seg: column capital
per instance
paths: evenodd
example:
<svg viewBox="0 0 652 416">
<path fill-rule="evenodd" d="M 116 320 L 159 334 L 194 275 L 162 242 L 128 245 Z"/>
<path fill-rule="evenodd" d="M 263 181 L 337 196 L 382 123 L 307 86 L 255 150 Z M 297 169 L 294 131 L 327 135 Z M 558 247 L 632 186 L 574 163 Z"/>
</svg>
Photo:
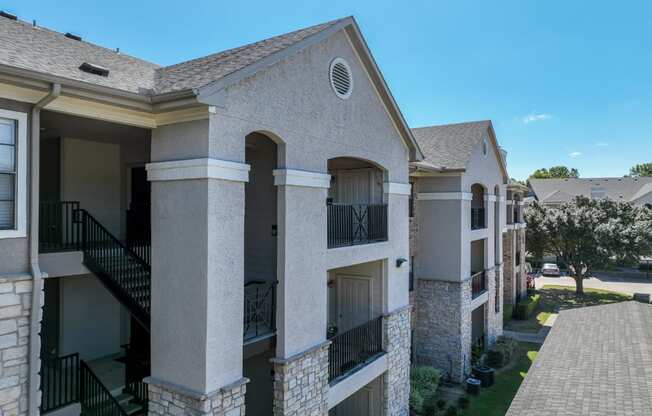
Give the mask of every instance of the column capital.
<svg viewBox="0 0 652 416">
<path fill-rule="evenodd" d="M 291 169 L 273 169 L 274 185 L 282 185 L 297 186 L 321 188 L 329 188 L 330 186 L 331 175 L 323 173 Z"/>
<path fill-rule="evenodd" d="M 203 179 L 217 179 L 240 182 L 248 182 L 250 165 L 243 163 L 210 158 L 201 158 L 197 159 L 192 159 L 160 162 L 156 162 L 147 164 L 146 168 L 149 181 L 167 181 L 180 180 Z"/>
</svg>

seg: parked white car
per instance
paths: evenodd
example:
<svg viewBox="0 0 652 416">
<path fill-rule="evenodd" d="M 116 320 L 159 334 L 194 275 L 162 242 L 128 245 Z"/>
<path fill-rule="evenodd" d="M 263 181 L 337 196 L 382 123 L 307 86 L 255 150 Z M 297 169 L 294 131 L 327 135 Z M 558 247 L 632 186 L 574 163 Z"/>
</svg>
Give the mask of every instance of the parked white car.
<svg viewBox="0 0 652 416">
<path fill-rule="evenodd" d="M 540 273 L 544 276 L 560 276 L 560 270 L 558 266 L 556 264 L 552 263 L 544 263 Z"/>
</svg>

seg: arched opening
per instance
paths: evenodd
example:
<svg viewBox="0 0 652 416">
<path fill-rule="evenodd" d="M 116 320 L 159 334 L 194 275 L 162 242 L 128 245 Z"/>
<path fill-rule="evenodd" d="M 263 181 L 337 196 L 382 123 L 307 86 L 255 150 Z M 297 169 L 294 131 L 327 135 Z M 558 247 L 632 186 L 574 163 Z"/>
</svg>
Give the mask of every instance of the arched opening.
<svg viewBox="0 0 652 416">
<path fill-rule="evenodd" d="M 273 406 L 273 385 L 271 377 L 272 366 L 269 360 L 274 357 L 273 338 L 275 326 L 275 295 L 277 276 L 277 188 L 274 184 L 273 170 L 277 168 L 278 158 L 278 144 L 267 135 L 256 132 L 245 136 L 245 162 L 250 165 L 249 180 L 245 187 L 244 248 L 244 354 L 243 375 L 249 379 L 245 401 L 248 415 L 260 416 L 267 415 Z"/>
<path fill-rule="evenodd" d="M 471 227 L 473 230 L 486 228 L 485 195 L 485 189 L 482 185 L 478 184 L 473 184 L 471 188 L 472 195 L 471 208 Z"/>
<path fill-rule="evenodd" d="M 384 201 L 383 191 L 384 171 L 373 163 L 359 159 L 347 157 L 339 157 L 328 160 L 328 171 L 331 176 L 331 183 L 327 200 L 328 208 L 328 248 L 372 243 L 387 240 L 387 205 Z"/>
</svg>

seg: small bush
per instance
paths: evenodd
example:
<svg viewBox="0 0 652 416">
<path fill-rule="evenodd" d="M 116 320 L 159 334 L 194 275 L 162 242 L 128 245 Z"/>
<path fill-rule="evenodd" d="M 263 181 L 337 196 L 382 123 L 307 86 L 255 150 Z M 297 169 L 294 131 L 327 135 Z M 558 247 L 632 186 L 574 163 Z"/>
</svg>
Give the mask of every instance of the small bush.
<svg viewBox="0 0 652 416">
<path fill-rule="evenodd" d="M 513 339 L 506 337 L 499 337 L 496 342 L 487 353 L 485 364 L 490 367 L 497 368 L 502 368 L 510 362 L 512 357 L 513 357 L 517 347 L 517 343 Z"/>
<path fill-rule="evenodd" d="M 445 416 L 457 416 L 458 414 L 458 410 L 456 407 L 452 406 L 451 406 L 449 407 L 448 407 L 445 413 Z"/>
<path fill-rule="evenodd" d="M 503 307 L 503 323 L 505 323 L 512 319 L 513 313 L 513 305 L 509 304 L 504 304 Z"/>
<path fill-rule="evenodd" d="M 461 409 L 465 409 L 469 406 L 470 402 L 470 401 L 467 397 L 463 396 L 458 398 L 458 407 Z"/>
<path fill-rule="evenodd" d="M 447 404 L 446 400 L 440 399 L 436 401 L 436 407 L 440 410 L 444 410 Z"/>
<path fill-rule="evenodd" d="M 522 300 L 516 304 L 515 309 L 515 319 L 522 320 L 527 320 L 531 315 L 538 305 L 540 300 L 540 294 L 533 294 Z"/>
<path fill-rule="evenodd" d="M 411 368 L 410 379 L 411 384 L 410 399 L 410 406 L 417 414 L 421 414 L 427 410 L 431 412 L 436 408 L 436 391 L 438 387 L 441 375 L 440 371 L 432 367 L 426 366 L 420 366 Z"/>
</svg>

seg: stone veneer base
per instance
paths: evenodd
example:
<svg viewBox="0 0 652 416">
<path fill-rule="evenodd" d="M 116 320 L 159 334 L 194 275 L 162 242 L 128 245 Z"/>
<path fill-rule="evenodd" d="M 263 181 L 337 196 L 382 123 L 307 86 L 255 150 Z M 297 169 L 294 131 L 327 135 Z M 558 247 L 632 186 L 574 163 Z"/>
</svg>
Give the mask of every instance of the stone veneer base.
<svg viewBox="0 0 652 416">
<path fill-rule="evenodd" d="M 328 355 L 329 342 L 328 341 L 287 359 L 275 358 L 271 360 L 274 370 L 274 385 L 273 412 L 274 416 L 324 416 L 328 414 L 328 371 L 329 366 Z"/>
<path fill-rule="evenodd" d="M 383 378 L 383 407 L 385 416 L 409 416 L 409 410 L 411 347 L 411 306 L 406 306 L 386 315 L 384 320 L 385 348 L 387 353 L 388 369 Z"/>
<path fill-rule="evenodd" d="M 29 341 L 32 288 L 31 276 L 24 276 L 18 277 L 0 277 L 0 416 L 21 416 L 26 415 L 28 411 Z"/>
<path fill-rule="evenodd" d="M 149 393 L 149 416 L 181 416 L 186 415 L 201 416 L 205 415 L 216 416 L 245 416 L 245 402 L 246 384 L 249 380 L 245 378 L 209 394 L 198 394 L 151 380 L 148 381 Z"/>
</svg>

